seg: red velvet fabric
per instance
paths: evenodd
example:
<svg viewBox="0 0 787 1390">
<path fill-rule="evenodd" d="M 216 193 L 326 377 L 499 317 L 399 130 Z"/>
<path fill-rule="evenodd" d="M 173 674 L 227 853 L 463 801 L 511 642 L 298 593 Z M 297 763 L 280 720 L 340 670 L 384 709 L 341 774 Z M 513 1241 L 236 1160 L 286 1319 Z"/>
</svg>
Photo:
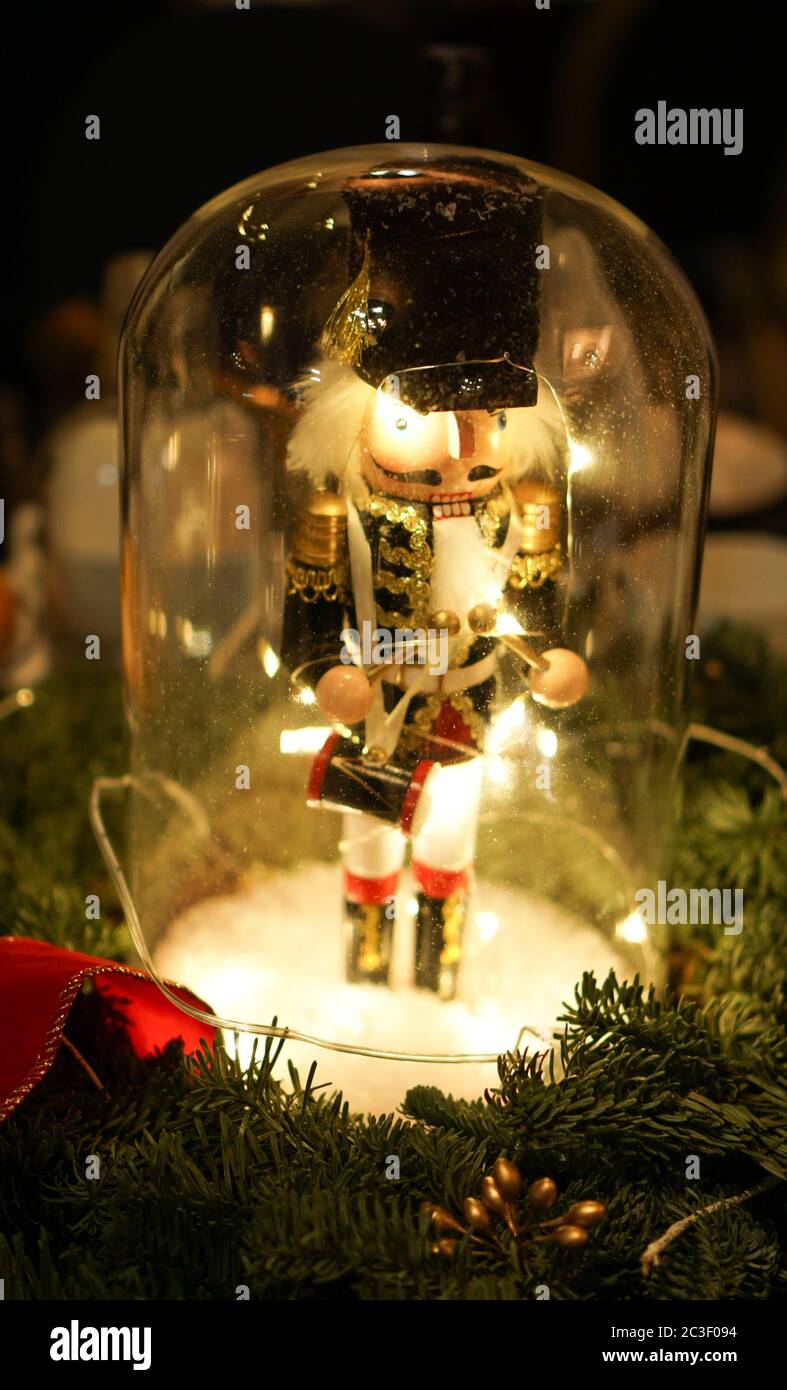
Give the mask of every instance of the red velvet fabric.
<svg viewBox="0 0 787 1390">
<path fill-rule="evenodd" d="M 195 1051 L 202 1039 L 212 1042 L 216 1028 L 196 1021 L 169 1000 L 145 971 L 27 938 L 0 937 L 0 1120 L 6 1118 L 44 1076 L 55 1059 L 71 1007 L 86 980 L 91 979 L 104 997 L 118 1004 L 124 1014 L 130 1041 L 137 1055 L 143 1058 L 175 1038 L 182 1037 L 186 1053 Z M 175 997 L 207 1013 L 212 1009 L 184 986 L 167 984 Z M 100 1076 L 100 1058 L 86 1058 L 96 1070 Z"/>
</svg>

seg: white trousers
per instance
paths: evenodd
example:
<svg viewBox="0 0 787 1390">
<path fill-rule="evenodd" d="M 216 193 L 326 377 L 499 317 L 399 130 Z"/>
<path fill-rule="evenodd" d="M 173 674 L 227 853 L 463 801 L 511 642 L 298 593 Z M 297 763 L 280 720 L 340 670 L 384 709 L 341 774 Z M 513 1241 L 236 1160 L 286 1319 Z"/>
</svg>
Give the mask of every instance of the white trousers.
<svg viewBox="0 0 787 1390">
<path fill-rule="evenodd" d="M 441 766 L 430 781 L 428 789 L 431 801 L 426 821 L 412 844 L 412 861 L 435 870 L 456 873 L 471 867 L 475 854 L 483 765 L 482 757 L 474 757 L 460 763 Z M 368 814 L 346 813 L 343 818 L 341 848 L 344 866 L 353 875 L 368 879 L 382 878 L 399 871 L 403 865 L 407 841 L 401 831 Z"/>
</svg>

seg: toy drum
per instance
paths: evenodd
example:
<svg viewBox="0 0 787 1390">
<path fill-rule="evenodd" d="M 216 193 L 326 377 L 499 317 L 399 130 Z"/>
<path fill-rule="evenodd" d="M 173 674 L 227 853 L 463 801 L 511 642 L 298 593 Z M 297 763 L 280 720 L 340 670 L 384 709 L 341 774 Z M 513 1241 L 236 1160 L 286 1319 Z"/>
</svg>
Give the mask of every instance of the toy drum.
<svg viewBox="0 0 787 1390">
<path fill-rule="evenodd" d="M 308 783 L 307 798 L 309 806 L 366 813 L 396 827 L 409 836 L 417 835 L 425 822 L 431 801 L 430 784 L 440 764 L 433 760 L 423 759 L 408 768 L 390 759 L 381 765 L 359 754 L 353 741 L 335 733 L 328 738 L 312 764 Z"/>
</svg>

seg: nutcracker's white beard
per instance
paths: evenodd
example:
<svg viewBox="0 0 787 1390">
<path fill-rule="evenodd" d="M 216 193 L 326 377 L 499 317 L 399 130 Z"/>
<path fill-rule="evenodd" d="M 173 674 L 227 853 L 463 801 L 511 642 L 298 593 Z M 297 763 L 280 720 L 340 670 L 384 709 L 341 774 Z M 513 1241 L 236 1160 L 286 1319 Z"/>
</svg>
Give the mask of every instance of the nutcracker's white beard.
<svg viewBox="0 0 787 1390">
<path fill-rule="evenodd" d="M 494 553 L 486 544 L 473 515 L 435 519 L 433 528 L 434 550 L 430 590 L 430 613 L 442 609 L 456 613 L 464 627 L 468 611 L 479 603 L 497 604 L 502 588 Z"/>
</svg>

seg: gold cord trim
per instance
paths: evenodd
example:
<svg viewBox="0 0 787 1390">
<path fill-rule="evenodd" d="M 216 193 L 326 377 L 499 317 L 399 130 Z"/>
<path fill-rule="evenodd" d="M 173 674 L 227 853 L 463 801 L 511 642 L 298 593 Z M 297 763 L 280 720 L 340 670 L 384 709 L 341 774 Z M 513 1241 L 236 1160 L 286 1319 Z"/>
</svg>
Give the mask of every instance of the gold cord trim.
<svg viewBox="0 0 787 1390">
<path fill-rule="evenodd" d="M 520 552 L 514 557 L 509 574 L 508 583 L 514 589 L 520 591 L 528 588 L 532 589 L 539 588 L 549 579 L 554 579 L 560 572 L 562 565 L 562 548 L 560 542 L 548 551 L 538 554 L 528 554 Z"/>
<path fill-rule="evenodd" d="M 287 566 L 288 583 L 287 594 L 298 595 L 305 603 L 312 603 L 322 599 L 333 601 L 343 596 L 346 586 L 346 569 L 342 564 L 316 569 L 302 566 L 291 560 Z"/>
<path fill-rule="evenodd" d="M 68 981 L 58 998 L 55 1011 L 44 1038 L 41 1051 L 22 1082 L 0 1103 L 0 1123 L 7 1117 L 16 1107 L 38 1084 L 50 1069 L 61 1044 L 61 1037 L 65 1022 L 77 995 L 86 981 L 102 974 L 130 976 L 138 980 L 149 980 L 150 984 L 155 985 L 155 981 L 132 968 L 112 963 L 104 967 L 89 966 L 80 971 Z M 170 988 L 177 987 L 171 981 L 165 980 Z"/>
<path fill-rule="evenodd" d="M 422 740 L 431 738 L 443 703 L 447 700 L 460 715 L 470 731 L 476 744 L 481 747 L 486 729 L 485 721 L 475 708 L 469 695 L 460 692 L 446 696 L 440 693 L 430 693 L 426 696 L 425 703 L 414 711 L 410 725 L 406 724 L 401 732 L 406 745 L 412 748 Z"/>
<path fill-rule="evenodd" d="M 401 503 L 393 498 L 372 493 L 358 500 L 359 508 L 374 517 L 381 517 L 391 525 L 401 525 L 411 536 L 410 547 L 394 546 L 382 535 L 379 540 L 378 562 L 375 575 L 375 590 L 383 588 L 394 594 L 406 596 L 412 610 L 410 614 L 378 608 L 378 619 L 387 626 L 425 626 L 428 616 L 431 564 L 431 552 L 428 540 L 428 524 L 426 519 L 412 503 Z M 410 573 L 405 576 L 396 575 L 387 565 L 400 565 L 409 569 Z"/>
<path fill-rule="evenodd" d="M 510 516 L 510 504 L 505 495 L 491 494 L 482 501 L 476 512 L 476 520 L 486 545 L 493 550 L 498 549 L 498 538 L 501 522 Z"/>
</svg>

